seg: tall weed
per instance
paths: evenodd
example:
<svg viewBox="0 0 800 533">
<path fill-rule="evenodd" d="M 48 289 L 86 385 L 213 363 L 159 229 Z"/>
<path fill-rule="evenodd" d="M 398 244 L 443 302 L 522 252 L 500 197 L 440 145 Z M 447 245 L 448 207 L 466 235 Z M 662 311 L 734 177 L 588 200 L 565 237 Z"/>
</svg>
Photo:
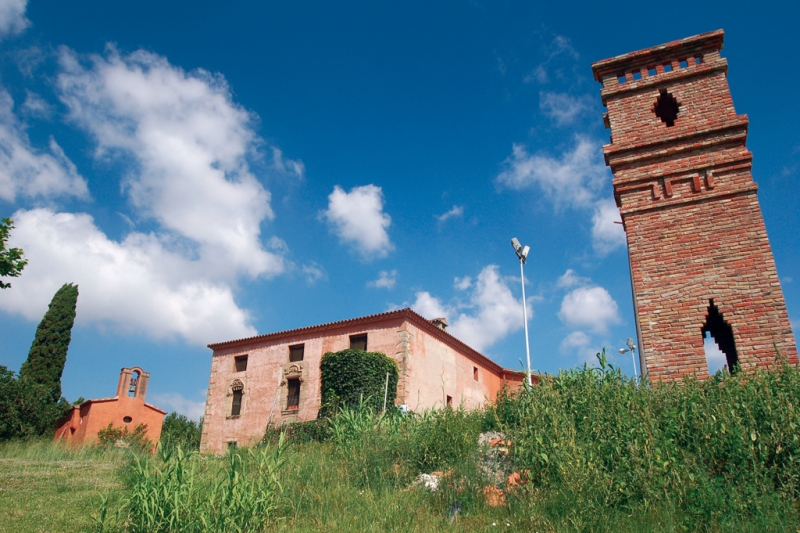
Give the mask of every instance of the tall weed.
<svg viewBox="0 0 800 533">
<path fill-rule="evenodd" d="M 563 372 L 513 396 L 502 395 L 495 409 L 499 425 L 512 437 L 517 468 L 529 470 L 529 478 L 543 497 L 578 521 L 610 508 L 639 513 L 657 510 L 678 514 L 691 529 L 722 523 L 730 517 L 756 517 L 782 505 L 795 506 L 800 494 L 800 436 L 796 433 L 800 420 L 800 371 L 784 363 L 770 371 L 758 370 L 748 375 L 722 376 L 703 382 L 690 378 L 681 383 L 643 385 L 623 375 L 600 355 L 600 365 Z"/>
<path fill-rule="evenodd" d="M 195 453 L 186 453 L 179 447 L 164 453 L 158 458 L 133 454 L 130 469 L 126 477 L 131 486 L 130 496 L 118 511 L 115 519 L 109 519 L 108 509 L 101 505 L 98 530 L 122 530 L 132 533 L 186 532 L 190 533 L 207 531 L 241 533 L 263 530 L 274 518 L 282 489 L 277 475 L 284 463 L 284 446 L 282 440 L 278 446 L 260 448 L 253 450 L 232 450 L 223 462 L 210 458 L 204 458 Z"/>
</svg>

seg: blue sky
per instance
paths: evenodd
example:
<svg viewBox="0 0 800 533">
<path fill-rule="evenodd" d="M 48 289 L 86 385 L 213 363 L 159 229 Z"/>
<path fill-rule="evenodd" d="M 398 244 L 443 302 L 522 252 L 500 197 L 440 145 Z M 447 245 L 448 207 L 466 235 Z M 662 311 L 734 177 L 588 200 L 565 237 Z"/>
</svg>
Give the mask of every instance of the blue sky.
<svg viewBox="0 0 800 533">
<path fill-rule="evenodd" d="M 0 363 L 18 371 L 52 295 L 65 282 L 79 283 L 78 315 L 63 380 L 65 397 L 112 395 L 120 367 L 138 365 L 151 372 L 149 401 L 197 417 L 201 413 L 212 353 L 205 344 L 412 306 L 427 317 L 448 316 L 454 334 L 506 367 L 518 368 L 525 357 L 519 267 L 509 241 L 514 235 L 533 249 L 526 270 L 533 368 L 549 372 L 581 364 L 602 347 L 619 348 L 634 331 L 627 257 L 600 148 L 608 141 L 592 61 L 723 27 L 731 90 L 737 110 L 750 116 L 749 148 L 754 152 L 754 177 L 792 320 L 800 313 L 798 254 L 799 203 L 795 181 L 800 163 L 800 102 L 796 97 L 797 5 L 765 2 L 751 8 L 719 2 L 665 4 L 485 2 L 78 2 L 0 0 L 0 216 L 14 216 L 13 245 L 22 247 L 31 262 L 10 290 L 0 292 Z M 616 355 L 614 361 L 630 374 L 630 357 Z"/>
</svg>

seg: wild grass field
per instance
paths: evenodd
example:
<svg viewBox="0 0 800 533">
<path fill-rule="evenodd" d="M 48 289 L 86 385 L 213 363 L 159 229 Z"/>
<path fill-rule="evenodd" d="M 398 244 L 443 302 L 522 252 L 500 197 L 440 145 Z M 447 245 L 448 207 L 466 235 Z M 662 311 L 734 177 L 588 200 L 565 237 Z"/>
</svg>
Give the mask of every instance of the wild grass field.
<svg viewBox="0 0 800 533">
<path fill-rule="evenodd" d="M 800 370 L 782 363 L 775 371 L 717 377 L 703 382 L 689 380 L 680 385 L 641 385 L 601 361 L 601 368 L 583 368 L 553 376 L 534 388 L 500 398 L 496 404 L 480 411 L 440 410 L 409 416 L 376 413 L 367 408 L 343 410 L 331 419 L 303 425 L 286 434 L 268 430 L 261 447 L 235 450 L 223 457 L 207 457 L 172 449 L 153 456 L 117 450 L 86 449 L 72 452 L 47 442 L 8 443 L 0 447 L 0 531 L 108 531 L 112 532 L 207 531 L 518 531 L 567 532 L 800 531 Z M 477 445 L 480 434 L 489 431 L 502 433 L 502 442 L 495 448 Z M 420 474 L 441 473 L 436 492 L 415 483 Z"/>
</svg>

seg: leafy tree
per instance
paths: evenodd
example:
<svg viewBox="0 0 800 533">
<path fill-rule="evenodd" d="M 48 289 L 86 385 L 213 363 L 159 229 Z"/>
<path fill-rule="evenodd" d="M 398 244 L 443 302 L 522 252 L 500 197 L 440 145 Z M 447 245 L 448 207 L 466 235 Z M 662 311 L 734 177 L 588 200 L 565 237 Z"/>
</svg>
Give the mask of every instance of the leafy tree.
<svg viewBox="0 0 800 533">
<path fill-rule="evenodd" d="M 12 439 L 36 437 L 53 431 L 55 422 L 69 410 L 70 406 L 64 401 L 57 403 L 51 401 L 50 390 L 46 386 L 33 382 L 17 379 L 12 371 L 8 370 L 6 366 L 0 366 L 0 442 Z"/>
<path fill-rule="evenodd" d="M 58 402 L 61 397 L 61 379 L 66 361 L 67 353 L 71 337 L 71 330 L 74 323 L 78 293 L 78 285 L 64 284 L 55 294 L 46 313 L 37 328 L 36 334 L 27 359 L 23 364 L 20 371 L 20 379 L 43 385 L 49 390 L 51 403 Z"/>
<path fill-rule="evenodd" d="M 171 412 L 164 420 L 160 440 L 161 449 L 169 450 L 179 447 L 186 452 L 199 450 L 202 427 L 202 418 L 199 424 L 176 412 Z"/>
<path fill-rule="evenodd" d="M 6 249 L 6 243 L 8 239 L 10 230 L 14 228 L 12 219 L 7 218 L 2 218 L 0 221 L 0 276 L 18 277 L 23 269 L 27 265 L 27 260 L 23 258 L 23 250 L 19 248 Z M 5 283 L 0 279 L 0 289 L 11 288 L 11 283 Z"/>
</svg>

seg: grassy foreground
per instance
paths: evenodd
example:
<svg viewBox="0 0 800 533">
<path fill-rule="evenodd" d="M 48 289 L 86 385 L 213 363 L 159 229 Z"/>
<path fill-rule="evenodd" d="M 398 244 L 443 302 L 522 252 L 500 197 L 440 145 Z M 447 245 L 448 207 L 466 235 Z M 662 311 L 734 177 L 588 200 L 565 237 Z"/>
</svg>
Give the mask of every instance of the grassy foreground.
<svg viewBox="0 0 800 533">
<path fill-rule="evenodd" d="M 108 531 L 112 532 L 203 531 L 518 531 L 567 532 L 800 531 L 800 369 L 783 363 L 774 371 L 677 384 L 643 386 L 625 377 L 602 360 L 600 368 L 583 368 L 553 376 L 532 389 L 502 398 L 483 411 L 439 410 L 411 416 L 379 415 L 367 409 L 345 410 L 332 419 L 297 428 L 288 436 L 271 431 L 256 450 L 237 450 L 225 457 L 206 457 L 174 451 L 155 456 L 87 449 L 72 453 L 50 443 L 6 444 L 0 448 L 0 531 Z M 478 435 L 491 430 L 505 435 L 499 448 L 478 447 Z M 414 483 L 420 473 L 442 473 L 435 493 Z M 89 515 L 104 516 L 100 524 Z"/>
</svg>

